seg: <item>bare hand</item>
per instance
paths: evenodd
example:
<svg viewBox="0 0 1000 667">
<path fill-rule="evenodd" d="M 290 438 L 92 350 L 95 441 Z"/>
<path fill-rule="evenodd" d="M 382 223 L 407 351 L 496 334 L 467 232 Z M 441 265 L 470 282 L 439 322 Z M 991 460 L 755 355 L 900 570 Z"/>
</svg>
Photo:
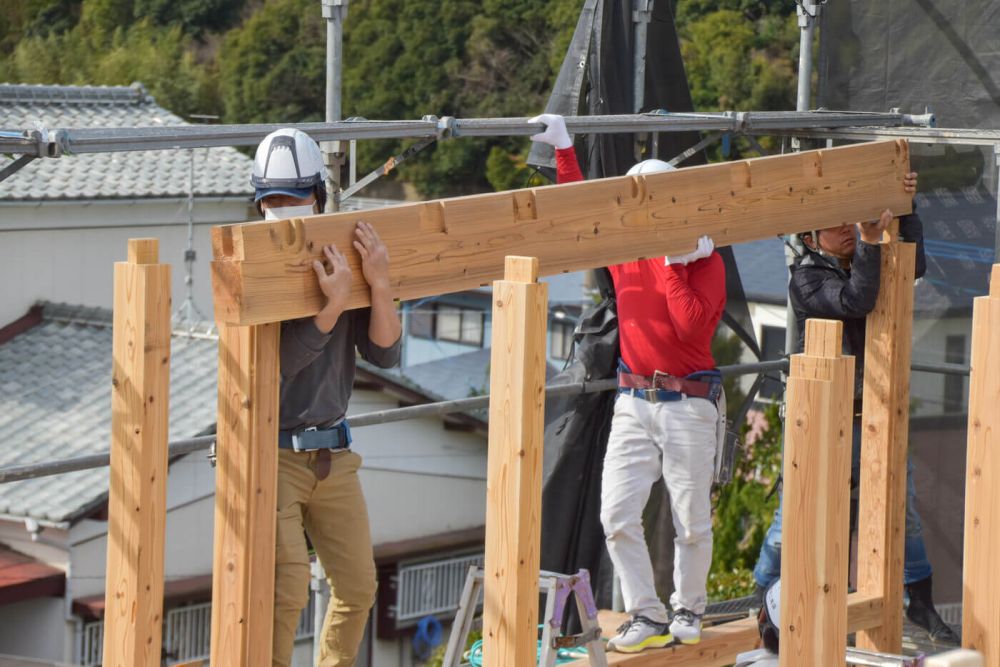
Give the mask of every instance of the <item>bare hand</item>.
<svg viewBox="0 0 1000 667">
<path fill-rule="evenodd" d="M 879 220 L 872 222 L 858 223 L 858 227 L 862 240 L 867 243 L 872 245 L 879 244 L 883 239 L 883 232 L 887 229 L 893 218 L 893 214 L 889 209 L 885 209 L 881 214 Z"/>
<path fill-rule="evenodd" d="M 345 256 L 339 251 L 335 245 L 331 244 L 323 247 L 323 253 L 330 268 L 329 274 L 323 262 L 316 260 L 312 264 L 318 279 L 320 288 L 327 300 L 324 311 L 338 314 L 344 310 L 350 295 L 352 274 Z"/>
<path fill-rule="evenodd" d="M 355 232 L 357 239 L 352 243 L 361 257 L 363 277 L 372 289 L 388 290 L 390 285 L 389 274 L 389 256 L 387 248 L 373 227 L 365 222 L 358 222 Z"/>
<path fill-rule="evenodd" d="M 905 192 L 912 194 L 916 193 L 918 173 L 916 172 L 911 172 L 903 177 L 903 183 Z"/>
</svg>

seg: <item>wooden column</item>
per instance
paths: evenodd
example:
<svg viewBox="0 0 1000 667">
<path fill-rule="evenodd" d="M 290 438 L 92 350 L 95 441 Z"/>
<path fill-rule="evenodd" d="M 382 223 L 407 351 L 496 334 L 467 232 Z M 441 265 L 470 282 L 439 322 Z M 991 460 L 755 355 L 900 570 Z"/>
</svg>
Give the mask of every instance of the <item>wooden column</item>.
<svg viewBox="0 0 1000 667">
<path fill-rule="evenodd" d="M 996 449 L 1000 444 L 993 436 L 1000 433 L 1000 309 L 1000 264 L 993 266 L 989 296 L 975 298 L 973 318 L 969 409 L 963 581 L 963 646 L 981 651 L 989 667 L 1000 667 L 1000 576 L 996 573 L 1000 559 L 1000 453 Z"/>
<path fill-rule="evenodd" d="M 881 243 L 881 282 L 876 306 L 867 319 L 862 428 L 862 441 L 858 539 L 858 592 L 883 598 L 882 622 L 876 627 L 858 634 L 856 645 L 860 648 L 900 654 L 902 639 L 902 593 L 907 455 L 915 245 L 896 241 Z"/>
<path fill-rule="evenodd" d="M 841 355 L 843 322 L 811 319 L 806 322 L 805 353 L 792 356 L 787 389 L 787 410 L 783 464 L 783 535 L 780 666 L 844 664 L 848 626 L 847 584 L 849 552 L 849 504 L 854 358 Z"/>
<path fill-rule="evenodd" d="M 158 239 L 133 239 L 128 241 L 128 261 L 114 264 L 111 476 L 108 508 L 109 514 L 103 664 L 108 667 L 160 666 L 164 576 L 171 313 L 171 266 L 158 263 Z"/>
<path fill-rule="evenodd" d="M 279 344 L 280 322 L 246 327 L 220 325 L 219 349 L 218 420 L 214 549 L 211 664 L 256 667 L 271 665 L 273 609 L 274 601 L 279 365 Z"/>
<path fill-rule="evenodd" d="M 485 595 L 483 629 L 485 666 L 505 667 L 535 664 L 538 621 L 543 427 L 547 309 L 547 285 L 537 283 L 538 263 L 536 258 L 506 257 L 505 279 L 493 283 L 493 308 L 487 493 L 485 574 L 484 583 Z"/>
</svg>

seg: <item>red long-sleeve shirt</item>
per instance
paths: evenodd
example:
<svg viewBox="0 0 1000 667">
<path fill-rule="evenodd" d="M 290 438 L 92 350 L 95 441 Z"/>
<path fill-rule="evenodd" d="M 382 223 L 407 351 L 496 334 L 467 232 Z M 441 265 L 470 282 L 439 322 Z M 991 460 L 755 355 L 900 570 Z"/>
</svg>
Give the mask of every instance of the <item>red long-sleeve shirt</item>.
<svg viewBox="0 0 1000 667">
<path fill-rule="evenodd" d="M 716 251 L 711 256 L 685 265 L 676 264 L 666 265 L 662 257 L 635 261 L 609 267 L 616 290 L 622 360 L 634 374 L 651 375 L 658 370 L 678 377 L 713 368 L 715 364 L 711 351 L 711 340 L 724 308 L 726 299 L 725 272 L 722 259 Z M 557 183 L 565 183 L 583 180 L 573 147 L 556 151 Z"/>
</svg>

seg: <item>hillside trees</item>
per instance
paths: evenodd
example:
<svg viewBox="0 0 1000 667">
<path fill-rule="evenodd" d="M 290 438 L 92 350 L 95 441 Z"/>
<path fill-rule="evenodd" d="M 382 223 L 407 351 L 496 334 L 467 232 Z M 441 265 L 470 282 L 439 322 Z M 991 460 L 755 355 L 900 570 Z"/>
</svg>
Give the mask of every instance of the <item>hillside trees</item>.
<svg viewBox="0 0 1000 667">
<path fill-rule="evenodd" d="M 318 0 L 4 0 L 0 5 L 0 80 L 11 82 L 116 85 L 142 81 L 162 105 L 181 115 L 216 114 L 227 123 L 316 121 L 325 117 L 325 25 Z M 572 34 L 583 0 L 352 0 L 344 27 L 343 115 L 375 119 L 414 119 L 426 114 L 471 117 L 534 115 L 542 110 Z M 773 0 L 675 0 L 676 19 L 693 96 L 698 110 L 790 109 L 794 103 L 797 33 L 792 2 Z M 427 197 L 524 185 L 528 172 L 525 163 L 527 138 L 469 138 L 433 145 L 401 168 L 401 175 Z M 359 170 L 364 173 L 404 147 L 405 141 L 362 142 Z"/>
</svg>

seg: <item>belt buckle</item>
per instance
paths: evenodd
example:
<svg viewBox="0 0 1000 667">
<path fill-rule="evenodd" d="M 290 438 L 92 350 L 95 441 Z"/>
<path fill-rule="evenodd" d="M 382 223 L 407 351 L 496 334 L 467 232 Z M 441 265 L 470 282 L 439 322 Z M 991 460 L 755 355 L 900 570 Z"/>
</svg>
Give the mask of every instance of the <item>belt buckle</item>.
<svg viewBox="0 0 1000 667">
<path fill-rule="evenodd" d="M 300 452 L 313 451 L 305 447 L 300 446 L 300 438 L 299 434 L 307 432 L 314 432 L 318 430 L 318 427 L 312 426 L 301 430 L 299 433 L 294 433 L 291 438 L 292 440 L 293 451 Z"/>
<path fill-rule="evenodd" d="M 651 379 L 652 383 L 652 387 L 653 391 L 661 389 L 665 391 L 672 391 L 665 386 L 663 387 L 658 386 L 658 382 L 657 381 L 659 377 L 670 378 L 675 377 L 668 373 L 662 372 L 658 370 L 655 370 Z M 687 396 L 684 392 L 678 391 L 678 393 L 685 397 Z"/>
</svg>

